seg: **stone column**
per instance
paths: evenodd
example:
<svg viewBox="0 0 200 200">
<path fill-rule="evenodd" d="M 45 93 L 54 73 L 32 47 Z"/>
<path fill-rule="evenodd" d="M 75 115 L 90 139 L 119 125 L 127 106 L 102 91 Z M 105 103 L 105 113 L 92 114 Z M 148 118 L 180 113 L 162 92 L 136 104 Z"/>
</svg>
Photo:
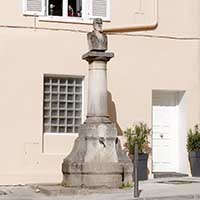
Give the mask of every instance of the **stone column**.
<svg viewBox="0 0 200 200">
<path fill-rule="evenodd" d="M 88 98 L 88 109 L 87 118 L 85 122 L 87 125 L 87 127 L 90 127 L 91 133 L 87 132 L 88 140 L 88 150 L 85 155 L 85 160 L 91 162 L 95 161 L 108 163 L 109 162 L 118 162 L 117 154 L 115 147 L 115 141 L 117 137 L 117 131 L 115 125 L 110 120 L 108 114 L 108 110 L 107 87 L 107 63 L 113 56 L 114 58 L 114 53 L 107 52 L 93 51 L 88 52 L 81 57 L 88 62 L 89 67 L 89 71 Z M 94 147 L 95 140 L 97 142 Z"/>
<path fill-rule="evenodd" d="M 108 53 L 96 51 L 91 51 L 83 55 L 83 59 L 88 61 L 89 67 L 89 74 L 88 95 L 88 105 L 87 118 L 86 122 L 110 122 L 108 114 L 108 109 L 107 88 L 107 62 L 115 55 L 112 53 Z"/>
</svg>

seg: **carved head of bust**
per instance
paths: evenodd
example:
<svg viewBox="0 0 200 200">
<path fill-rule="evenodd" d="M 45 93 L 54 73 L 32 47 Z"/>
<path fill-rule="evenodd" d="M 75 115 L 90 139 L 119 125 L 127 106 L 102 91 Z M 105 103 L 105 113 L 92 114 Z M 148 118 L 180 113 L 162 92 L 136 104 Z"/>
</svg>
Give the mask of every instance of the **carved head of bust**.
<svg viewBox="0 0 200 200">
<path fill-rule="evenodd" d="M 95 20 L 94 18 L 93 25 L 94 31 L 103 32 L 102 25 L 103 27 L 103 22 L 101 18 L 96 18 Z"/>
</svg>

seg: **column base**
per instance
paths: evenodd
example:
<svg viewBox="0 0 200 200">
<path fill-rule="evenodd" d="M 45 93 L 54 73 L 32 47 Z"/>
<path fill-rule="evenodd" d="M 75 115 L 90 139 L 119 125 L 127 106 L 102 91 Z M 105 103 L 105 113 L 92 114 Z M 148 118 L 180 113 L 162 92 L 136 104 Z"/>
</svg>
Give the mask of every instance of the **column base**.
<svg viewBox="0 0 200 200">
<path fill-rule="evenodd" d="M 80 126 L 79 136 L 76 140 L 72 151 L 64 160 L 62 165 L 63 179 L 63 184 L 70 187 L 83 187 L 94 188 L 98 187 L 119 188 L 123 182 L 128 183 L 132 183 L 132 174 L 133 168 L 132 163 L 129 159 L 125 153 L 121 148 L 120 141 L 117 137 L 117 131 L 116 127 L 114 123 L 85 123 Z"/>
<path fill-rule="evenodd" d="M 122 184 L 122 166 L 118 163 L 106 163 L 95 162 L 91 163 L 63 163 L 63 168 L 67 166 L 68 166 L 67 173 L 63 173 L 63 184 L 70 187 L 74 187 L 93 188 L 103 187 L 112 188 L 119 188 Z"/>
</svg>

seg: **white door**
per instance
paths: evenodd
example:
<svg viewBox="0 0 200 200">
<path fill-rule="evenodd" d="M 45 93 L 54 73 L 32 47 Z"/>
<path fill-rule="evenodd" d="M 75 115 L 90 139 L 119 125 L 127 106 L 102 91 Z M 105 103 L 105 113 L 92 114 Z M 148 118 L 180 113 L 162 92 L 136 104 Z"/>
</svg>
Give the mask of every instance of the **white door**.
<svg viewBox="0 0 200 200">
<path fill-rule="evenodd" d="M 176 154 L 175 150 L 177 131 L 176 124 L 177 126 L 177 107 L 175 106 L 153 106 L 153 172 L 171 172 L 176 170 Z"/>
</svg>

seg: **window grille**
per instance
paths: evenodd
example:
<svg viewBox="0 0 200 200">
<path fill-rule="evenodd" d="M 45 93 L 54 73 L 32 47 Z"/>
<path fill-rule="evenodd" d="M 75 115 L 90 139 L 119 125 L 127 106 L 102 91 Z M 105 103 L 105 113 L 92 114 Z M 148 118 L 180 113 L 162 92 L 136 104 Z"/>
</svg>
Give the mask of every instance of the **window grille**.
<svg viewBox="0 0 200 200">
<path fill-rule="evenodd" d="M 44 77 L 44 90 L 43 113 L 43 131 L 46 133 L 77 133 L 82 120 L 82 78 L 54 77 Z"/>
</svg>

